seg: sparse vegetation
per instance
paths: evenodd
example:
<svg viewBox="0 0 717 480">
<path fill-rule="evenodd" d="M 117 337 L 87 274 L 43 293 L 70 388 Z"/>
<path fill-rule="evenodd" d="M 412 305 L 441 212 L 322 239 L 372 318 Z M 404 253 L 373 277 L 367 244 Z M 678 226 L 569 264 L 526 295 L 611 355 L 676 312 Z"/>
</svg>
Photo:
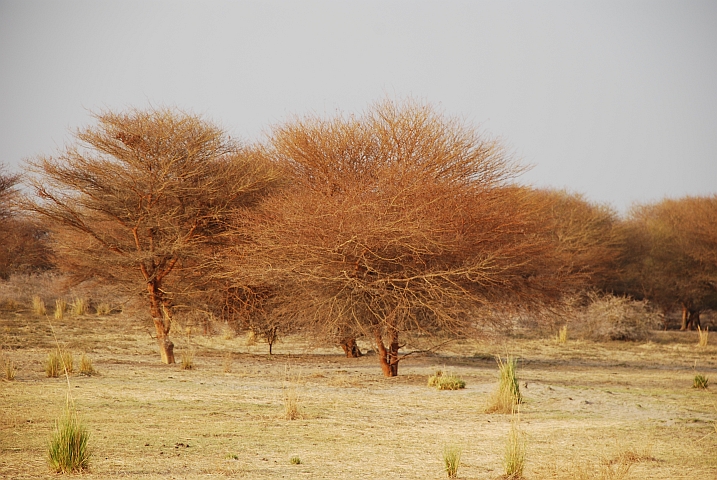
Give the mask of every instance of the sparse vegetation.
<svg viewBox="0 0 717 480">
<path fill-rule="evenodd" d="M 454 445 L 448 445 L 444 447 L 443 454 L 443 462 L 445 470 L 447 474 L 448 478 L 456 478 L 459 469 L 461 458 L 462 452 L 462 448 L 458 446 Z"/>
<path fill-rule="evenodd" d="M 0 364 L 3 370 L 5 380 L 11 381 L 15 379 L 16 373 L 17 371 L 15 363 L 9 359 L 6 355 L 0 352 Z"/>
<path fill-rule="evenodd" d="M 112 309 L 111 305 L 107 302 L 103 302 L 96 305 L 96 314 L 100 316 L 104 315 L 108 315 L 111 313 Z"/>
<path fill-rule="evenodd" d="M 708 345 L 709 337 L 709 327 L 707 327 L 703 331 L 699 325 L 697 326 L 698 336 L 698 346 L 701 347 L 705 347 Z"/>
<path fill-rule="evenodd" d="M 520 429 L 520 415 L 514 410 L 512 414 L 510 432 L 506 444 L 504 458 L 504 469 L 506 478 L 515 480 L 523 478 L 523 474 L 525 466 L 526 444 L 524 433 Z"/>
<path fill-rule="evenodd" d="M 72 353 L 63 349 L 55 349 L 48 354 L 45 365 L 46 377 L 55 378 L 63 374 L 72 374 L 74 369 L 74 361 Z"/>
<path fill-rule="evenodd" d="M 428 386 L 437 388 L 439 390 L 456 390 L 465 388 L 465 381 L 453 373 L 444 376 L 442 371 L 438 370 L 435 374 L 429 377 L 428 382 Z"/>
<path fill-rule="evenodd" d="M 700 389 L 706 389 L 708 386 L 708 378 L 702 374 L 695 374 L 694 378 L 693 379 L 693 388 Z"/>
<path fill-rule="evenodd" d="M 63 298 L 59 298 L 55 300 L 55 304 L 54 317 L 57 320 L 61 320 L 64 318 L 64 314 L 67 309 L 67 301 Z"/>
<path fill-rule="evenodd" d="M 566 324 L 560 328 L 556 336 L 556 343 L 560 344 L 564 344 L 567 342 L 568 338 L 568 325 Z"/>
<path fill-rule="evenodd" d="M 194 368 L 194 358 L 195 354 L 193 349 L 188 349 L 182 353 L 181 362 L 181 368 L 184 370 L 190 370 Z"/>
<path fill-rule="evenodd" d="M 292 456 L 290 459 L 290 463 L 293 465 L 298 465 L 302 464 L 302 462 L 299 456 Z"/>
<path fill-rule="evenodd" d="M 513 413 L 517 405 L 523 402 L 518 381 L 517 372 L 517 358 L 508 356 L 504 362 L 500 356 L 496 358 L 499 369 L 499 383 L 497 388 L 491 397 L 486 412 L 489 413 Z"/>
<path fill-rule="evenodd" d="M 91 359 L 84 354 L 80 358 L 79 374 L 87 376 L 91 376 L 97 373 L 94 367 Z"/>
<path fill-rule="evenodd" d="M 297 391 L 295 386 L 291 385 L 287 386 L 285 384 L 283 393 L 284 409 L 284 418 L 288 420 L 296 420 L 301 418 L 301 414 L 299 406 L 299 399 Z"/>
<path fill-rule="evenodd" d="M 68 405 L 64 414 L 56 421 L 54 431 L 49 446 L 49 460 L 52 471 L 59 473 L 70 473 L 81 472 L 88 469 L 91 456 L 89 445 L 89 434 L 85 425 L 79 418 L 76 412 Z"/>
<path fill-rule="evenodd" d="M 32 299 L 32 308 L 33 312 L 37 315 L 46 315 L 47 312 L 44 300 L 39 296 L 35 295 Z"/>
<path fill-rule="evenodd" d="M 88 302 L 86 298 L 76 297 L 71 305 L 71 313 L 76 316 L 81 316 L 87 314 L 88 308 Z"/>
</svg>

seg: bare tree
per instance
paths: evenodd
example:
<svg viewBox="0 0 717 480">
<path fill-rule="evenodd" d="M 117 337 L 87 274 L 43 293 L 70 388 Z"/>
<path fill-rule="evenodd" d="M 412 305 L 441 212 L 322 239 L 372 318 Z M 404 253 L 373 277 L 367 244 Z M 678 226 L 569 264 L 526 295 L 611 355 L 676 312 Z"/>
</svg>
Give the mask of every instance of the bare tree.
<svg viewBox="0 0 717 480">
<path fill-rule="evenodd" d="M 462 334 L 476 327 L 475 308 L 495 302 L 524 304 L 558 297 L 562 280 L 547 268 L 546 255 L 553 248 L 538 212 L 543 210 L 530 190 L 509 184 L 520 170 L 495 141 L 486 140 L 457 120 L 446 119 L 428 107 L 412 103 L 385 102 L 372 107 L 363 117 L 307 118 L 275 127 L 264 155 L 285 168 L 291 185 L 266 200 L 259 214 L 248 220 L 254 227 L 252 240 L 234 248 L 236 272 L 253 275 L 250 281 L 282 286 L 280 293 L 291 306 L 293 324 L 329 336 L 341 331 L 360 332 L 374 340 L 384 375 L 396 376 L 401 355 L 401 335 Z M 239 231 L 246 231 L 239 221 Z"/>
<path fill-rule="evenodd" d="M 26 208 L 44 218 L 51 227 L 53 241 L 62 267 L 78 279 L 99 278 L 113 283 L 126 285 L 146 295 L 163 363 L 174 363 L 173 344 L 169 338 L 173 305 L 181 296 L 203 288 L 216 251 L 221 248 L 230 215 L 237 210 L 252 206 L 277 179 L 276 171 L 251 149 L 242 148 L 219 128 L 195 116 L 167 109 L 133 110 L 124 113 L 104 112 L 95 116 L 99 125 L 77 131 L 75 144 L 53 157 L 41 157 L 29 163 L 30 181 L 37 197 L 26 201 Z"/>
<path fill-rule="evenodd" d="M 717 230 L 717 195 L 703 197 L 684 197 L 680 199 L 666 199 L 658 203 L 637 206 L 631 211 L 626 227 L 630 241 L 629 247 L 630 259 L 625 268 L 627 284 L 637 293 L 668 309 L 676 306 L 682 309 L 682 330 L 695 328 L 700 325 L 700 313 L 705 310 L 717 308 Z"/>
</svg>

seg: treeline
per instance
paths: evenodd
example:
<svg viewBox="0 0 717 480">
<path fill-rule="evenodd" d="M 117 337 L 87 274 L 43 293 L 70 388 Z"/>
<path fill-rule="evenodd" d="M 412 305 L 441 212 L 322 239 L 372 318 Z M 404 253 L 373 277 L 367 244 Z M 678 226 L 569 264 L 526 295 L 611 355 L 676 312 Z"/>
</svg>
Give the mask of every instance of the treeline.
<svg viewBox="0 0 717 480">
<path fill-rule="evenodd" d="M 402 335 L 444 336 L 469 335 L 502 315 L 543 309 L 559 303 L 567 296 L 590 290 L 647 299 L 665 310 L 682 308 L 684 329 L 699 326 L 700 312 L 717 307 L 717 196 L 693 197 L 635 206 L 624 220 L 608 207 L 587 202 L 581 195 L 522 186 L 514 180 L 523 170 L 497 142 L 421 103 L 389 101 L 374 105 L 362 116 L 306 117 L 275 126 L 263 142 L 246 145 L 231 139 L 222 129 L 194 115 L 167 109 L 99 113 L 96 125 L 76 132 L 76 143 L 54 155 L 30 160 L 22 179 L 32 193 L 20 196 L 17 176 L 0 175 L 1 227 L 0 275 L 56 268 L 79 282 L 97 280 L 141 293 L 147 300 L 163 362 L 174 363 L 173 345 L 169 337 L 172 317 L 179 306 L 199 308 L 271 338 L 279 331 L 296 331 L 340 342 L 349 356 L 361 354 L 354 340 L 361 335 L 374 341 L 385 376 L 397 375 Z"/>
</svg>

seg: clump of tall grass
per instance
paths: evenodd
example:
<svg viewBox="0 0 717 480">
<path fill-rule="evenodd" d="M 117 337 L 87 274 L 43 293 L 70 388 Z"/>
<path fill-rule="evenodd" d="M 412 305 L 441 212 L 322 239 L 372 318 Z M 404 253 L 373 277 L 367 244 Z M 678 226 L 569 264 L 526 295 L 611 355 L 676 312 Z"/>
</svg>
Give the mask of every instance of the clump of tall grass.
<svg viewBox="0 0 717 480">
<path fill-rule="evenodd" d="M 556 343 L 560 344 L 564 344 L 567 343 L 568 337 L 568 325 L 566 324 L 560 328 L 555 338 Z"/>
<path fill-rule="evenodd" d="M 702 389 L 707 389 L 708 385 L 708 377 L 705 376 L 701 374 L 697 374 L 694 376 L 693 383 L 693 388 Z"/>
<path fill-rule="evenodd" d="M 709 327 L 706 327 L 705 331 L 701 330 L 700 326 L 697 326 L 698 334 L 698 346 L 701 347 L 705 347 L 708 345 L 709 335 Z"/>
<path fill-rule="evenodd" d="M 456 478 L 458 470 L 460 465 L 460 461 L 462 453 L 461 447 L 453 445 L 448 445 L 444 447 L 443 454 L 443 458 L 444 468 L 447 474 L 448 478 Z"/>
<path fill-rule="evenodd" d="M 497 388 L 491 397 L 489 404 L 485 411 L 488 413 L 512 413 L 517 405 L 523 402 L 519 387 L 517 372 L 517 359 L 508 355 L 505 362 L 499 357 L 496 358 L 499 369 L 499 383 Z"/>
<path fill-rule="evenodd" d="M 91 359 L 84 354 L 80 358 L 79 375 L 91 376 L 96 374 L 97 372 L 93 365 Z"/>
<path fill-rule="evenodd" d="M 513 411 L 511 421 L 511 427 L 506 445 L 504 457 L 505 476 L 509 479 L 518 479 L 523 478 L 523 474 L 525 462 L 525 455 L 526 445 L 524 433 L 520 430 L 519 425 L 520 420 L 519 413 Z"/>
<path fill-rule="evenodd" d="M 95 309 L 98 316 L 108 315 L 111 313 L 112 309 L 111 305 L 107 302 L 103 302 L 98 304 Z"/>
<path fill-rule="evenodd" d="M 69 374 L 73 373 L 74 367 L 74 362 L 72 353 L 68 351 L 59 348 L 49 353 L 46 362 L 45 367 L 46 377 L 55 378 L 64 373 Z"/>
<path fill-rule="evenodd" d="M 284 418 L 288 420 L 296 420 L 301 418 L 301 414 L 299 406 L 299 399 L 298 394 L 294 386 L 285 386 L 283 394 L 284 406 Z"/>
<path fill-rule="evenodd" d="M 76 297 L 71 305 L 71 313 L 76 316 L 80 316 L 86 314 L 88 310 L 88 301 L 84 298 L 80 297 Z"/>
<path fill-rule="evenodd" d="M 11 381 L 15 379 L 16 373 L 16 366 L 14 362 L 13 362 L 3 354 L 0 351 L 0 364 L 2 367 L 3 372 L 6 380 Z"/>
<path fill-rule="evenodd" d="M 64 313 L 67 309 L 67 301 L 63 298 L 59 298 L 55 300 L 55 304 L 54 317 L 57 320 L 62 320 L 64 317 Z"/>
<path fill-rule="evenodd" d="M 182 353 L 181 364 L 181 368 L 184 370 L 190 370 L 194 368 L 194 351 L 190 349 Z"/>
<path fill-rule="evenodd" d="M 437 388 L 439 390 L 456 390 L 465 388 L 466 382 L 454 374 L 443 375 L 442 371 L 438 370 L 435 374 L 429 377 L 428 382 L 428 386 Z"/>
<path fill-rule="evenodd" d="M 32 311 L 37 315 L 46 315 L 47 312 L 44 300 L 40 296 L 36 295 L 32 297 Z"/>
<path fill-rule="evenodd" d="M 71 473 L 85 471 L 89 466 L 91 452 L 89 448 L 89 433 L 86 427 L 68 401 L 68 405 L 64 413 L 56 422 L 54 431 L 50 440 L 48 452 L 50 467 L 55 473 Z"/>
</svg>

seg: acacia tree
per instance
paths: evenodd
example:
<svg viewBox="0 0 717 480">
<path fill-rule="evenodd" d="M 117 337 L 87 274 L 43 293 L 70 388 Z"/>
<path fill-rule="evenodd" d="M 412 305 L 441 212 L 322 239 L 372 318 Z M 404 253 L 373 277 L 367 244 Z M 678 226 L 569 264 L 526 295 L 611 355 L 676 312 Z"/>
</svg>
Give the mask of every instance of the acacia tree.
<svg viewBox="0 0 717 480">
<path fill-rule="evenodd" d="M 293 121 L 275 128 L 263 154 L 286 170 L 290 185 L 266 200 L 257 216 L 248 220 L 254 227 L 252 241 L 237 247 L 233 253 L 237 271 L 254 275 L 251 282 L 281 285 L 281 293 L 291 308 L 294 326 L 334 336 L 339 332 L 360 332 L 374 340 L 384 375 L 397 376 L 402 334 L 464 333 L 475 326 L 473 314 L 478 306 L 496 302 L 526 303 L 555 296 L 561 286 L 555 274 L 543 267 L 550 243 L 536 212 L 535 197 L 526 189 L 508 185 L 519 170 L 496 142 L 482 139 L 476 131 L 454 120 L 444 118 L 425 105 L 386 102 L 372 107 L 363 117 L 311 118 Z"/>
<path fill-rule="evenodd" d="M 630 213 L 626 226 L 629 240 L 629 251 L 631 260 L 626 265 L 626 281 L 632 290 L 667 309 L 677 306 L 682 309 L 681 330 L 697 328 L 700 324 L 700 313 L 707 309 L 717 308 L 717 241 L 717 195 L 703 197 L 686 197 L 679 199 L 667 199 L 655 204 L 636 206 Z"/>
<path fill-rule="evenodd" d="M 75 143 L 55 157 L 41 157 L 29 163 L 30 181 L 36 196 L 26 202 L 26 207 L 45 219 L 50 226 L 54 245 L 62 267 L 79 280 L 97 278 L 143 291 L 147 299 L 163 363 L 174 363 L 173 344 L 169 338 L 173 306 L 179 296 L 201 289 L 207 280 L 212 256 L 221 245 L 229 216 L 236 210 L 253 205 L 277 179 L 276 172 L 251 150 L 242 148 L 219 128 L 193 115 L 167 109 L 133 110 L 123 113 L 106 112 L 96 115 L 97 125 L 77 132 Z"/>
</svg>

